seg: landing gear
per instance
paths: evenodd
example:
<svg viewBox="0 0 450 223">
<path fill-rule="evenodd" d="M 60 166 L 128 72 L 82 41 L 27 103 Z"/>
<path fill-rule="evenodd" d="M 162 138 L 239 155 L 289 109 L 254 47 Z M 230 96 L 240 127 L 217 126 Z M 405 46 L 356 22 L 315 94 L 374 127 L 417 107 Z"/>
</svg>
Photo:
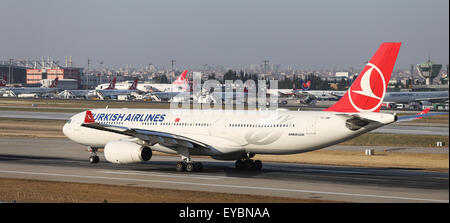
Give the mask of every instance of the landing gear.
<svg viewBox="0 0 450 223">
<path fill-rule="evenodd" d="M 201 162 L 188 162 L 179 161 L 176 165 L 176 171 L 181 172 L 181 171 L 194 172 L 200 172 L 203 170 L 203 166 Z"/>
<path fill-rule="evenodd" d="M 194 172 L 200 172 L 203 170 L 203 166 L 201 162 L 195 162 L 191 161 L 190 155 L 188 150 L 185 148 L 181 147 L 177 149 L 178 154 L 180 154 L 182 159 L 182 161 L 177 162 L 176 167 L 176 171 L 181 172 L 181 171 Z"/>
<path fill-rule="evenodd" d="M 100 159 L 99 158 L 98 156 L 90 156 L 89 158 L 89 162 L 93 164 L 98 163 Z"/>
<path fill-rule="evenodd" d="M 259 160 L 254 160 L 247 158 L 245 159 L 241 159 L 236 161 L 235 164 L 235 168 L 239 170 L 251 170 L 260 171 L 262 168 L 262 162 Z"/>
<path fill-rule="evenodd" d="M 95 164 L 99 162 L 100 160 L 101 159 L 97 156 L 96 152 L 97 153 L 98 148 L 93 147 L 89 147 L 88 149 L 89 153 L 91 156 L 89 157 L 89 161 L 91 164 Z"/>
</svg>

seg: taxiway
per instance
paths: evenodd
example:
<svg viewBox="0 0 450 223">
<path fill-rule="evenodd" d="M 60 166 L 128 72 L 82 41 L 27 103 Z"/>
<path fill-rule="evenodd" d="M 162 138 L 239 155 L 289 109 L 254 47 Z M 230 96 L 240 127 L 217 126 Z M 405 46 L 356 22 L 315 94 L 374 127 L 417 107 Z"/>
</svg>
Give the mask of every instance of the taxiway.
<svg viewBox="0 0 450 223">
<path fill-rule="evenodd" d="M 189 190 L 277 196 L 355 202 L 449 202 L 449 182 L 448 173 L 394 168 L 368 168 L 264 162 L 263 170 L 259 172 L 243 172 L 234 169 L 234 162 L 218 161 L 207 158 L 197 158 L 196 160 L 204 163 L 204 171 L 199 173 L 175 172 L 175 163 L 180 158 L 173 156 L 154 156 L 149 162 L 137 164 L 124 165 L 120 166 L 106 162 L 103 154 L 99 153 L 102 162 L 95 164 L 90 164 L 87 159 L 88 155 L 84 147 L 65 139 L 6 137 L 0 137 L 0 177 L 103 184 L 121 185 Z"/>
</svg>

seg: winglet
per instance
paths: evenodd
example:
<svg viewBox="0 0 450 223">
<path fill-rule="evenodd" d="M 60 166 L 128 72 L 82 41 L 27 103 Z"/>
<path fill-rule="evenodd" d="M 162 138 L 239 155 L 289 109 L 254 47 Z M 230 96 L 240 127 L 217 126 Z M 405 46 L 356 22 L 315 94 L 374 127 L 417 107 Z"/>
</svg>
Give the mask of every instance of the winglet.
<svg viewBox="0 0 450 223">
<path fill-rule="evenodd" d="M 91 111 L 89 110 L 87 110 L 86 113 L 84 121 L 84 123 L 95 123 L 95 120 Z"/>
<path fill-rule="evenodd" d="M 431 110 L 428 108 L 426 109 L 425 109 L 417 114 L 418 115 L 428 114 L 427 113 Z M 421 119 L 424 117 L 418 117 L 415 119 Z"/>
</svg>

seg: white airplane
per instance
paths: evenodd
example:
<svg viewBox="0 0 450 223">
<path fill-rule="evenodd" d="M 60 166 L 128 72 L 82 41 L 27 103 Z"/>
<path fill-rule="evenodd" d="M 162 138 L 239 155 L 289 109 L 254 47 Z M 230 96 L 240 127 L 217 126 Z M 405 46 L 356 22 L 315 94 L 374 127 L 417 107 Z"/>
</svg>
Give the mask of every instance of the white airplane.
<svg viewBox="0 0 450 223">
<path fill-rule="evenodd" d="M 201 171 L 203 167 L 201 163 L 192 161 L 190 155 L 206 155 L 221 160 L 235 160 L 236 168 L 260 170 L 262 166 L 261 161 L 250 159 L 256 154 L 291 154 L 308 152 L 337 144 L 388 124 L 400 121 L 413 120 L 417 118 L 446 113 L 421 114 L 398 117 L 394 114 L 379 113 L 380 106 L 400 48 L 401 43 L 383 43 L 344 96 L 334 105 L 322 111 L 222 111 L 221 115 L 214 112 L 197 110 L 113 109 L 94 109 L 74 115 L 63 127 L 63 133 L 70 139 L 80 144 L 88 146 L 91 152 L 90 163 L 96 163 L 100 161 L 96 153 L 97 149 L 103 147 L 106 160 L 113 163 L 123 164 L 147 161 L 152 157 L 152 151 L 177 154 L 183 159 L 176 164 L 176 171 Z"/>
<path fill-rule="evenodd" d="M 2 79 L 1 81 L 0 79 L 0 87 L 6 87 L 7 83 L 7 78 L 5 75 Z"/>
<path fill-rule="evenodd" d="M 9 91 L 13 93 L 14 95 L 18 96 L 21 94 L 40 94 L 53 93 L 59 90 L 57 87 L 58 81 L 58 77 L 53 80 L 51 85 L 48 87 L 5 87 L 0 89 L 4 92 Z"/>
<path fill-rule="evenodd" d="M 110 99 L 118 95 L 128 95 L 134 92 L 140 92 L 137 88 L 138 83 L 138 79 L 135 79 L 133 83 L 127 88 L 129 89 L 117 89 L 115 88 L 116 84 L 116 76 L 111 82 L 109 86 L 106 88 L 102 90 L 97 90 L 95 91 L 105 99 Z"/>
<path fill-rule="evenodd" d="M 159 92 L 184 92 L 189 90 L 189 86 L 186 78 L 187 70 L 184 70 L 177 78 L 177 79 L 170 84 L 152 83 L 140 83 L 138 89 L 144 92 L 148 92 L 152 93 Z"/>
<path fill-rule="evenodd" d="M 184 99 L 185 96 L 190 99 L 190 86 L 186 77 L 188 70 L 184 70 L 178 78 L 171 84 L 151 84 L 152 89 L 156 89 L 158 91 L 154 91 L 148 94 L 158 98 L 158 100 L 161 100 L 168 101 L 177 96 L 181 97 L 182 94 Z"/>
<path fill-rule="evenodd" d="M 111 83 L 106 83 L 98 85 L 95 89 L 96 90 L 109 90 L 116 89 L 116 83 L 117 77 L 115 77 L 109 82 Z"/>
<path fill-rule="evenodd" d="M 384 98 L 384 102 L 387 103 L 403 103 L 408 104 L 414 102 L 427 103 L 440 102 L 444 102 L 449 100 L 449 92 L 447 91 L 430 91 L 426 92 L 387 92 Z"/>
</svg>

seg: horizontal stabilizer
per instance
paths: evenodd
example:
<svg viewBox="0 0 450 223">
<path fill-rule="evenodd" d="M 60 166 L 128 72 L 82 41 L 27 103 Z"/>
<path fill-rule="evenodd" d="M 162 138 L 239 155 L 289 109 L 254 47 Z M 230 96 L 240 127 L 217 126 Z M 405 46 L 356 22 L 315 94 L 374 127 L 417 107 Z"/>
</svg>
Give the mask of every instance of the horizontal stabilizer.
<svg viewBox="0 0 450 223">
<path fill-rule="evenodd" d="M 410 121 L 423 118 L 424 117 L 434 116 L 441 115 L 447 115 L 450 113 L 446 112 L 439 112 L 435 113 L 419 114 L 413 115 L 401 116 L 397 116 L 397 117 L 396 121 L 399 122 Z"/>
</svg>

